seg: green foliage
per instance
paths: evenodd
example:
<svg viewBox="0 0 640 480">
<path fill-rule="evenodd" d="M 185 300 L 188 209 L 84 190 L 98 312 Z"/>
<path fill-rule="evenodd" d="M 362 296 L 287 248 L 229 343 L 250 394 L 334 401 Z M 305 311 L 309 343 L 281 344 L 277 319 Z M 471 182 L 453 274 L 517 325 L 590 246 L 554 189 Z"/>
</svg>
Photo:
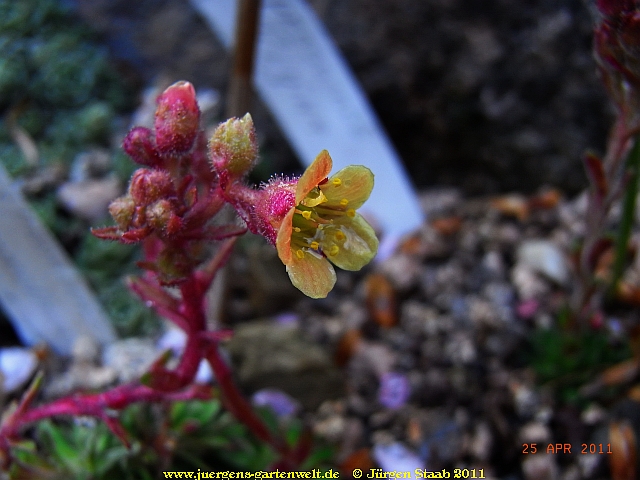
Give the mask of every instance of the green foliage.
<svg viewBox="0 0 640 480">
<path fill-rule="evenodd" d="M 31 201 L 31 206 L 38 216 L 43 224 L 46 225 L 55 236 L 64 243 L 64 239 L 74 237 L 84 232 L 86 228 L 83 222 L 77 218 L 71 217 L 60 210 L 53 191 L 48 193 Z"/>
<path fill-rule="evenodd" d="M 78 421 L 71 424 L 59 424 L 47 419 L 37 423 L 34 435 L 39 447 L 37 452 L 35 441 L 24 441 L 13 449 L 16 461 L 9 473 L 11 479 L 62 479 L 66 478 L 83 479 L 102 479 L 113 478 L 112 474 L 117 471 L 117 478 L 154 478 L 145 473 L 144 462 L 140 462 L 141 445 L 135 441 L 129 450 L 115 436 L 110 433 L 105 425 L 100 423 L 83 424 Z"/>
<path fill-rule="evenodd" d="M 86 232 L 79 247 L 76 252 L 75 258 L 79 267 L 97 293 L 100 300 L 112 320 L 119 335 L 124 337 L 156 334 L 160 326 L 160 321 L 153 311 L 145 306 L 124 284 L 124 277 L 135 272 L 135 262 L 139 256 L 139 247 L 122 245 L 114 242 L 108 242 L 99 239 L 90 233 Z"/>
<path fill-rule="evenodd" d="M 122 423 L 131 441 L 131 448 L 125 447 L 101 421 L 76 419 L 71 422 L 57 422 L 46 420 L 36 423 L 33 441 L 24 441 L 12 448 L 17 460 L 10 472 L 10 478 L 17 479 L 130 479 L 157 479 L 162 470 L 195 471 L 199 468 L 205 471 L 229 470 L 234 471 L 251 471 L 266 470 L 276 459 L 276 454 L 267 446 L 253 439 L 244 425 L 238 423 L 216 399 L 208 401 L 182 401 L 167 405 L 133 405 L 122 412 Z M 324 467 L 332 455 L 332 450 L 321 447 L 311 455 L 305 465 L 306 469 Z M 302 430 L 300 421 L 294 421 L 287 427 L 286 438 L 297 441 Z"/>
<path fill-rule="evenodd" d="M 607 367 L 630 357 L 629 345 L 613 344 L 606 331 L 588 329 L 590 330 L 575 331 L 571 329 L 558 327 L 548 329 L 539 329 L 533 332 L 531 343 L 532 347 L 530 364 L 534 369 L 540 382 L 554 388 L 560 400 L 567 403 L 582 403 L 579 393 L 579 389 L 594 378 L 597 374 Z"/>
<path fill-rule="evenodd" d="M 122 82 L 109 66 L 105 50 L 94 42 L 94 35 L 86 28 L 81 26 L 66 8 L 55 0 L 24 0 L 17 2 L 10 0 L 0 0 L 0 48 L 3 53 L 0 71 L 0 102 L 5 102 L 1 107 L 23 101 L 29 101 L 45 108 L 68 108 L 82 106 L 91 99 L 105 99 L 115 108 L 119 110 L 128 107 L 131 98 L 124 87 Z"/>
<path fill-rule="evenodd" d="M 627 185 L 624 192 L 624 198 L 622 204 L 622 214 L 615 245 L 615 256 L 610 289 L 614 293 L 622 276 L 624 268 L 629 263 L 628 252 L 629 242 L 635 217 L 635 211 L 638 194 L 638 184 L 640 176 L 640 139 L 636 138 L 627 159 L 627 171 L 629 176 Z"/>
<path fill-rule="evenodd" d="M 49 164 L 52 156 L 58 161 L 69 162 L 82 147 L 93 142 L 107 146 L 115 114 L 132 106 L 133 96 L 109 61 L 105 49 L 95 42 L 95 36 L 83 26 L 57 0 L 0 0 L 0 111 L 10 112 L 17 122 L 36 142 L 42 161 Z M 6 147 L 12 144 L 7 125 L 4 121 L 0 126 L 0 159 L 14 176 L 25 172 L 16 157 L 16 150 Z"/>
</svg>

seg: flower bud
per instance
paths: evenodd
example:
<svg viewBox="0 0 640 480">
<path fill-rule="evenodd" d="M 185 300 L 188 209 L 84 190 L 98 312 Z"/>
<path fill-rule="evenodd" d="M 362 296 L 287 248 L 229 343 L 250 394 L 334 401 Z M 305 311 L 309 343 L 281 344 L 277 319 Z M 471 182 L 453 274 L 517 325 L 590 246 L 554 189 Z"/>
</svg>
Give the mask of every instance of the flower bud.
<svg viewBox="0 0 640 480">
<path fill-rule="evenodd" d="M 176 234 L 182 226 L 182 219 L 174 212 L 170 201 L 166 199 L 161 199 L 149 206 L 146 210 L 146 217 L 149 225 L 170 235 Z"/>
<path fill-rule="evenodd" d="M 128 155 L 137 163 L 143 165 L 151 167 L 156 167 L 161 165 L 161 160 L 155 148 L 153 137 L 153 133 L 147 128 L 143 127 L 135 127 L 126 136 L 123 143 L 123 148 Z"/>
<path fill-rule="evenodd" d="M 200 111 L 196 99 L 194 87 L 188 82 L 180 81 L 169 87 L 158 97 L 155 118 L 156 143 L 158 152 L 162 154 L 180 154 L 189 151 L 192 147 L 199 129 Z"/>
<path fill-rule="evenodd" d="M 169 173 L 163 170 L 151 170 L 142 168 L 135 171 L 131 178 L 129 189 L 129 193 L 137 205 L 148 205 L 161 198 L 176 194 L 175 193 Z"/>
<path fill-rule="evenodd" d="M 253 168 L 257 160 L 258 148 L 255 129 L 251 115 L 247 113 L 242 119 L 232 118 L 218 126 L 209 142 L 209 154 L 214 170 L 219 173 L 226 171 L 231 178 L 240 178 Z"/>
<path fill-rule="evenodd" d="M 146 217 L 148 224 L 157 229 L 162 230 L 167 224 L 172 214 L 171 203 L 165 199 L 160 199 L 149 206 L 146 210 Z"/>
<path fill-rule="evenodd" d="M 297 183 L 297 179 L 275 177 L 258 189 L 254 189 L 247 187 L 240 182 L 236 182 L 229 187 L 227 194 L 232 199 L 236 210 L 246 222 L 250 232 L 264 236 L 270 242 L 275 245 L 278 230 L 285 216 L 295 205 L 295 195 Z"/>
<path fill-rule="evenodd" d="M 114 199 L 109 206 L 109 212 L 116 223 L 121 230 L 126 230 L 132 224 L 136 206 L 134 200 L 128 195 Z"/>
</svg>

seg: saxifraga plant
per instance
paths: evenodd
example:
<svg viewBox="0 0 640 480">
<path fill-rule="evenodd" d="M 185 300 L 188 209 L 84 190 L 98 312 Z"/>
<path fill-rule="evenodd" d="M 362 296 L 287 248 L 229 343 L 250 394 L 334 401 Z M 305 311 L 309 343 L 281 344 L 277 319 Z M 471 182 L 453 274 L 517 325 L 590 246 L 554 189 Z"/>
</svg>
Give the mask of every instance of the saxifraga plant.
<svg viewBox="0 0 640 480">
<path fill-rule="evenodd" d="M 229 258 L 236 238 L 248 230 L 264 237 L 275 246 L 293 284 L 308 296 L 315 298 L 325 297 L 337 281 L 333 265 L 348 270 L 358 270 L 371 261 L 377 251 L 378 241 L 372 228 L 356 210 L 367 200 L 373 187 L 373 174 L 365 166 L 349 166 L 329 178 L 332 162 L 328 152 L 322 151 L 300 178 L 274 178 L 257 189 L 246 185 L 246 175 L 257 163 L 258 149 L 253 122 L 249 115 L 220 124 L 208 142 L 200 128 L 200 113 L 193 86 L 187 82 L 177 82 L 159 95 L 153 130 L 142 127 L 132 129 L 123 142 L 124 151 L 142 167 L 132 174 L 127 194 L 113 201 L 108 208 L 116 226 L 94 229 L 93 234 L 100 238 L 125 244 L 142 243 L 145 258 L 137 264 L 145 271 L 142 276 L 129 279 L 129 286 L 146 304 L 186 333 L 186 344 L 175 368 L 169 368 L 170 351 L 161 356 L 138 382 L 123 384 L 102 393 L 79 393 L 34 407 L 40 380 L 36 380 L 18 405 L 4 417 L 0 430 L 0 451 L 5 469 L 14 459 L 11 446 L 19 444 L 24 427 L 46 418 L 63 415 L 74 417 L 87 416 L 101 420 L 126 446 L 130 443 L 118 412 L 137 402 L 172 403 L 189 399 L 207 400 L 213 397 L 213 389 L 193 382 L 201 361 L 206 360 L 212 368 L 223 406 L 258 439 L 271 447 L 277 458 L 271 468 L 296 469 L 308 458 L 311 447 L 310 435 L 302 435 L 293 443 L 275 433 L 253 409 L 236 385 L 229 366 L 221 354 L 218 343 L 233 333 L 227 330 L 209 331 L 205 316 L 205 295 L 216 274 Z M 231 204 L 242 221 L 230 224 L 216 223 L 216 217 L 225 204 Z"/>
</svg>

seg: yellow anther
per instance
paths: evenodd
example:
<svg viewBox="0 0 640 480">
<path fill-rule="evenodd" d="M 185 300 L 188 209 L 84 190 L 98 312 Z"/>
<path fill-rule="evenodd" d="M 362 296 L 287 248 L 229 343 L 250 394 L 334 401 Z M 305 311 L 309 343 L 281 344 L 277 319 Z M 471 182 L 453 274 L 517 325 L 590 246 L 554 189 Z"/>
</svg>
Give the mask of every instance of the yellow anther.
<svg viewBox="0 0 640 480">
<path fill-rule="evenodd" d="M 307 220 L 309 220 L 311 216 L 311 211 L 302 211 L 302 216 Z"/>
<path fill-rule="evenodd" d="M 312 241 L 310 245 L 310 249 L 311 248 L 314 250 L 318 250 L 319 246 L 319 243 L 316 241 Z"/>
<path fill-rule="evenodd" d="M 339 187 L 342 183 L 342 182 L 340 178 L 335 178 L 332 180 L 332 184 L 337 187 L 338 185 Z"/>
<path fill-rule="evenodd" d="M 337 231 L 335 235 L 336 240 L 340 241 L 345 240 L 346 236 L 345 235 L 342 231 Z"/>
<path fill-rule="evenodd" d="M 304 254 L 303 250 L 299 249 L 296 251 L 296 255 L 299 259 L 303 259 L 304 258 Z"/>
<path fill-rule="evenodd" d="M 334 256 L 338 254 L 340 249 L 339 248 L 337 245 L 333 245 L 329 250 L 329 252 L 328 252 L 330 256 Z"/>
<path fill-rule="evenodd" d="M 356 212 L 355 211 L 354 209 L 348 209 L 346 212 L 347 216 L 352 218 L 355 217 Z"/>
<path fill-rule="evenodd" d="M 300 227 L 295 227 L 293 228 L 294 232 L 299 233 L 301 231 Z"/>
<path fill-rule="evenodd" d="M 348 205 L 349 202 L 348 199 L 344 198 L 340 200 L 340 205 L 344 207 Z"/>
</svg>

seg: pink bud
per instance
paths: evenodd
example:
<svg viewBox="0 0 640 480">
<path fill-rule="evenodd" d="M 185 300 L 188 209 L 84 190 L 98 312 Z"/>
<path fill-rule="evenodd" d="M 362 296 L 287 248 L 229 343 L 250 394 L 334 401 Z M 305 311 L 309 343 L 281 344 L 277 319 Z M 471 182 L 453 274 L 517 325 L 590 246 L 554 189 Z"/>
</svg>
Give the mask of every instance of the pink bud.
<svg viewBox="0 0 640 480">
<path fill-rule="evenodd" d="M 258 147 L 255 130 L 251 115 L 247 113 L 242 119 L 232 118 L 218 126 L 209 142 L 209 154 L 214 170 L 219 173 L 226 172 L 232 178 L 239 178 L 249 172 L 254 166 L 257 160 L 258 152 Z"/>
<path fill-rule="evenodd" d="M 160 154 L 181 154 L 190 150 L 193 144 L 199 129 L 200 111 L 196 99 L 194 87 L 188 82 L 180 81 L 167 88 L 158 98 L 155 116 L 156 146 Z"/>
<path fill-rule="evenodd" d="M 137 205 L 148 205 L 161 198 L 173 195 L 175 194 L 171 178 L 168 172 L 161 170 L 151 170 L 142 168 L 135 171 L 131 179 L 129 187 L 129 193 Z"/>
<path fill-rule="evenodd" d="M 297 182 L 298 181 L 284 178 L 274 178 L 260 190 L 256 191 L 257 201 L 254 201 L 254 213 L 253 217 L 258 227 L 254 233 L 258 233 L 262 235 L 274 245 L 277 237 L 277 231 L 281 224 L 283 219 L 290 209 L 295 206 L 295 193 Z"/>
<path fill-rule="evenodd" d="M 155 148 L 152 132 L 148 128 L 142 127 L 134 127 L 125 138 L 123 144 L 123 149 L 136 163 L 152 167 L 156 167 L 161 165 L 161 160 Z"/>
</svg>

